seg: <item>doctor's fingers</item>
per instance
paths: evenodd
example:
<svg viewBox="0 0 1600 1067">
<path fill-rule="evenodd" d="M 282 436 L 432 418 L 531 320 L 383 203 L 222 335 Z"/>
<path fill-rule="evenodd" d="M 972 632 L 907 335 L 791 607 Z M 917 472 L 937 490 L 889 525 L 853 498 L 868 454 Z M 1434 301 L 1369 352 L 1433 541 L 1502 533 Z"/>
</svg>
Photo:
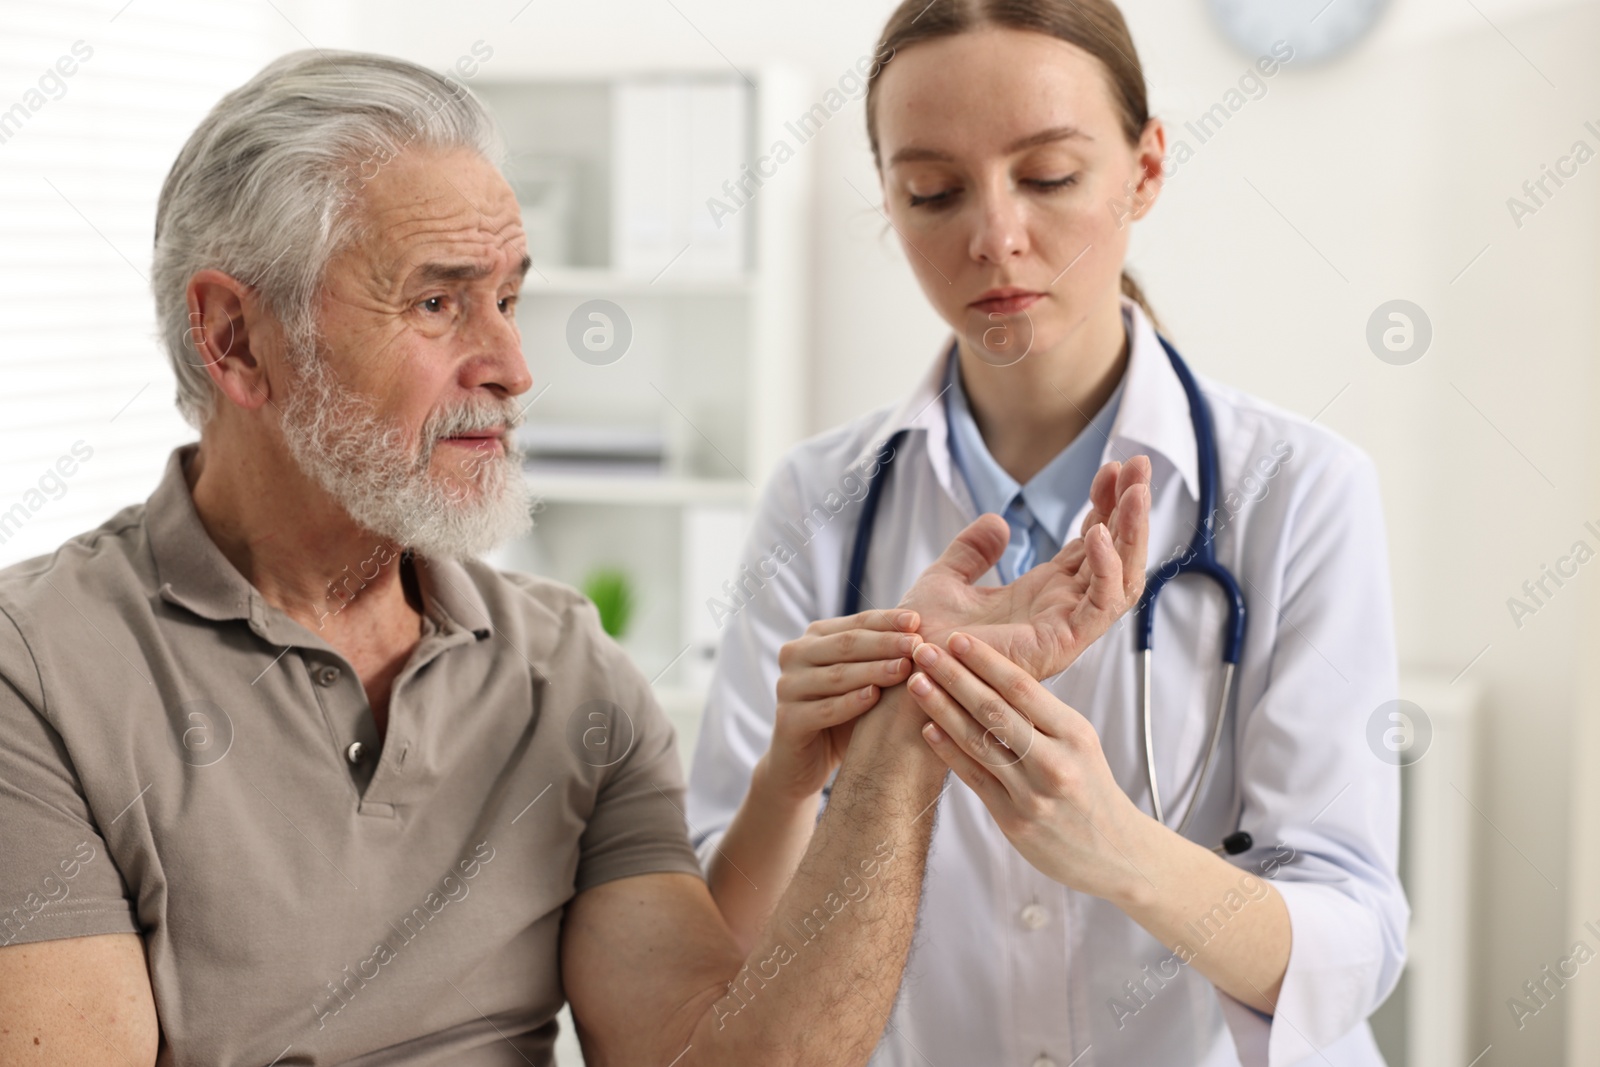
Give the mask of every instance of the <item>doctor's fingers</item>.
<svg viewBox="0 0 1600 1067">
<path fill-rule="evenodd" d="M 932 720 L 923 731 L 924 738 L 944 761 L 994 810 L 996 800 L 1003 800 L 1009 808 L 1029 791 L 1025 769 L 1018 766 L 1040 736 L 1023 720 L 1021 730 L 987 729 L 935 679 L 919 671 L 910 678 L 908 688 L 918 706 Z"/>
<path fill-rule="evenodd" d="M 911 672 L 911 662 L 908 656 L 859 662 L 818 665 L 798 665 L 785 670 L 779 677 L 776 688 L 777 699 L 781 703 L 813 700 L 846 695 L 865 686 L 891 687 L 905 681 Z"/>
<path fill-rule="evenodd" d="M 833 665 L 878 660 L 890 660 L 910 656 L 922 640 L 918 634 L 854 629 L 823 636 L 806 635 L 782 646 L 779 653 L 779 666 L 784 671 L 813 667 L 829 667 Z"/>
<path fill-rule="evenodd" d="M 1030 674 L 987 643 L 966 633 L 952 634 L 948 644 L 950 653 L 997 696 L 1047 736 L 1072 740 L 1077 732 L 1092 728 L 1081 714 L 1055 696 Z"/>
<path fill-rule="evenodd" d="M 874 685 L 859 688 L 844 694 L 819 700 L 781 702 L 777 707 L 774 737 L 808 739 L 824 730 L 852 721 L 876 706 L 881 698 L 883 689 Z"/>
<path fill-rule="evenodd" d="M 969 754 L 998 773 L 1022 759 L 1039 739 L 1039 732 L 1032 721 L 946 650 L 924 644 L 915 657 L 919 668 L 933 684 L 919 693 L 916 676 L 911 677 L 911 688 L 926 713 Z"/>
<path fill-rule="evenodd" d="M 906 609 L 867 609 L 851 615 L 813 621 L 806 629 L 805 637 L 822 636 L 857 630 L 910 633 L 916 630 L 920 623 L 918 612 Z"/>
</svg>

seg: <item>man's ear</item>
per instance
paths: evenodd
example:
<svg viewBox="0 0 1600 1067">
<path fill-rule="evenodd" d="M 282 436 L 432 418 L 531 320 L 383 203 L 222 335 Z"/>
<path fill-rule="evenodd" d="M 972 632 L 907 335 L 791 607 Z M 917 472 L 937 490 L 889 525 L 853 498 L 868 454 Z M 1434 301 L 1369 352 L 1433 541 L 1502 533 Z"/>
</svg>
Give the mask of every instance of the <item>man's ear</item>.
<svg viewBox="0 0 1600 1067">
<path fill-rule="evenodd" d="M 259 344 L 263 338 L 251 336 L 250 322 L 260 323 L 259 304 L 250 288 L 230 275 L 214 269 L 206 269 L 193 274 L 186 291 L 190 327 L 185 338 L 185 358 L 204 369 L 218 390 L 240 408 L 254 410 L 267 402 L 270 396 L 270 384 L 260 351 L 252 348 L 252 340 Z"/>
</svg>

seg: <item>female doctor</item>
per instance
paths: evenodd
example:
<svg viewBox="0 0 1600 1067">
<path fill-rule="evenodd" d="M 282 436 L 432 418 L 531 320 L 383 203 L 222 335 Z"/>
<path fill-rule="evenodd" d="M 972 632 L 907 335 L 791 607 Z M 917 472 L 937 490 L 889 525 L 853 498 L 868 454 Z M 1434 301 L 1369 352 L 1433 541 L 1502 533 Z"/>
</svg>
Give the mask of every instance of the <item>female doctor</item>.
<svg viewBox="0 0 1600 1067">
<path fill-rule="evenodd" d="M 1403 961 L 1407 906 L 1397 878 L 1398 769 L 1368 744 L 1368 723 L 1397 690 L 1383 524 L 1374 467 L 1336 435 L 1233 389 L 1193 378 L 1164 346 L 1140 291 L 1122 271 L 1130 223 L 1148 214 L 1160 190 L 1166 134 L 1148 113 L 1142 72 L 1121 14 L 1106 0 L 910 0 L 891 15 L 876 54 L 891 57 L 870 79 L 866 117 L 888 218 L 928 300 L 953 332 L 906 400 L 797 446 L 767 486 L 740 572 L 745 596 L 727 622 L 691 777 L 688 814 L 716 898 L 742 938 L 755 936 L 804 850 L 854 717 L 882 699 L 910 700 L 931 720 L 922 736 L 956 773 L 939 803 L 919 928 L 899 1000 L 874 1063 L 907 1067 L 1178 1065 L 1382 1064 L 1366 1020 L 1395 986 Z M 1187 573 L 1163 585 L 1153 611 L 1152 666 L 1144 673 L 1132 614 L 1071 663 L 1012 662 L 966 632 L 986 633 L 955 598 L 912 587 L 958 533 L 993 540 L 981 584 L 1007 585 L 1036 565 L 1107 548 L 1101 522 L 1130 489 L 1148 493 L 1150 588 L 1206 546 L 1235 579 L 1247 611 L 1236 671 L 1224 671 L 1234 604 L 1215 582 Z M 1201 514 L 1202 486 L 1214 487 L 1216 510 Z"/>
</svg>

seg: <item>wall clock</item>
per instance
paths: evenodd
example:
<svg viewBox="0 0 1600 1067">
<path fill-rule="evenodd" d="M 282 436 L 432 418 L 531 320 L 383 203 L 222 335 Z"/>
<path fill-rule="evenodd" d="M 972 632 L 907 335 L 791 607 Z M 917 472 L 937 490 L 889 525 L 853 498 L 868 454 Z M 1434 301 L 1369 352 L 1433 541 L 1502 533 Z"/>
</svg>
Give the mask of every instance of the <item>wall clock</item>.
<svg viewBox="0 0 1600 1067">
<path fill-rule="evenodd" d="M 1270 55 L 1276 42 L 1285 41 L 1293 48 L 1295 64 L 1310 64 L 1331 58 L 1346 50 L 1371 30 L 1387 5 L 1388 0 L 1206 0 L 1214 21 L 1230 41 L 1254 57 Z"/>
</svg>

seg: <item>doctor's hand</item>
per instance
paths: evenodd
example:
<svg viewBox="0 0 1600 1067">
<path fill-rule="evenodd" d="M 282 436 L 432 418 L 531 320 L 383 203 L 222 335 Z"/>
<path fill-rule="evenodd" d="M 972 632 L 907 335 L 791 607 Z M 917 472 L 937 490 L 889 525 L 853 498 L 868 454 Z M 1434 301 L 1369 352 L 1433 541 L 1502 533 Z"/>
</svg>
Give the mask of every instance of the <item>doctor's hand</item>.
<svg viewBox="0 0 1600 1067">
<path fill-rule="evenodd" d="M 858 718 L 879 703 L 883 691 L 904 682 L 911 673 L 911 655 L 922 640 L 916 633 L 921 618 L 913 610 L 866 610 L 855 615 L 813 622 L 802 636 L 781 646 L 778 659 L 781 672 L 776 688 L 777 701 L 774 732 L 761 777 L 788 798 L 801 799 L 817 795 L 840 764 Z"/>
<path fill-rule="evenodd" d="M 927 644 L 919 648 L 908 690 L 931 721 L 922 728 L 923 738 L 965 784 L 979 796 L 1008 840 L 1035 868 L 1063 885 L 1119 903 L 1140 896 L 1146 881 L 1129 856 L 1142 854 L 1141 838 L 1155 825 L 1117 785 L 1092 724 L 992 647 L 963 633 L 956 633 L 946 649 Z"/>
<path fill-rule="evenodd" d="M 1056 556 L 1004 586 L 980 587 L 974 584 L 997 563 L 1010 538 L 1009 527 L 999 515 L 985 514 L 962 531 L 939 559 L 920 576 L 899 605 L 921 613 L 923 638 L 942 646 L 957 628 L 984 640 L 1036 678 L 1048 678 L 1066 669 L 1140 599 L 1144 587 L 1149 525 L 1151 468 L 1149 458 L 1138 455 L 1124 464 L 1109 461 L 1097 473 L 1090 491 L 1091 506 L 1079 537 L 1064 545 Z"/>
</svg>

